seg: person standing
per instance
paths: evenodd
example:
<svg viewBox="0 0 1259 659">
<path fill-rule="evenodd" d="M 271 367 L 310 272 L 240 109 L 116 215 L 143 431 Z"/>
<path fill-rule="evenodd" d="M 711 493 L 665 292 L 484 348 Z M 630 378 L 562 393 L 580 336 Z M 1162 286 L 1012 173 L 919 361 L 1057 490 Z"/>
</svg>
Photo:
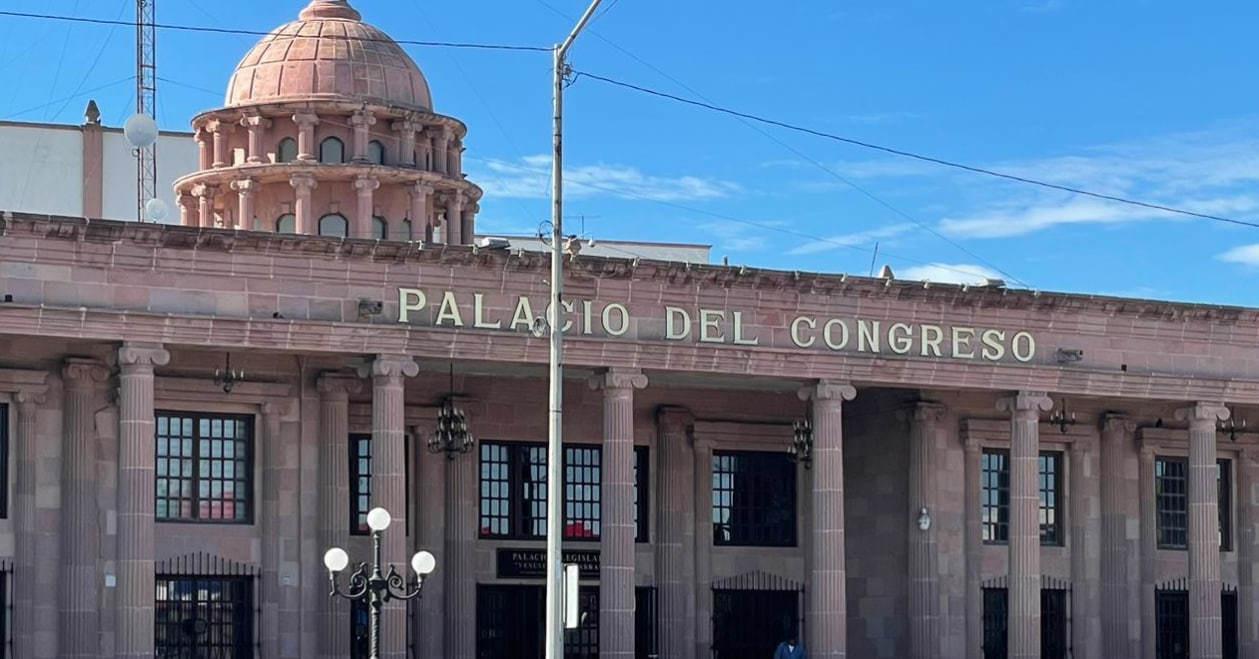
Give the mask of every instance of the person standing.
<svg viewBox="0 0 1259 659">
<path fill-rule="evenodd" d="M 773 659 L 805 659 L 806 656 L 803 647 L 798 644 L 797 640 L 794 635 L 787 640 L 780 643 L 774 653 Z"/>
</svg>

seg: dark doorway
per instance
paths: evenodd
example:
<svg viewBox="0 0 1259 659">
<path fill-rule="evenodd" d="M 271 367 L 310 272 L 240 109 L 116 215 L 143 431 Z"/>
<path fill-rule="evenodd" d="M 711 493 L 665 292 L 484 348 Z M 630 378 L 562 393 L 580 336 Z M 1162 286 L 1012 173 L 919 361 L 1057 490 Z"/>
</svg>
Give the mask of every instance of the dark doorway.
<svg viewBox="0 0 1259 659">
<path fill-rule="evenodd" d="M 1066 659 L 1068 643 L 1067 636 L 1067 629 L 1068 591 L 1064 589 L 1056 589 L 1044 588 L 1041 592 L 1041 631 L 1042 659 Z"/>
<path fill-rule="evenodd" d="M 1226 587 L 1221 594 L 1222 630 L 1222 653 L 1223 659 L 1235 659 L 1239 658 L 1238 637 L 1238 594 L 1236 590 L 1231 590 Z"/>
<path fill-rule="evenodd" d="M 545 589 L 541 586 L 529 585 L 479 585 L 477 589 L 477 659 L 540 659 L 544 652 Z M 565 659 L 593 659 L 598 656 L 598 587 L 583 587 L 579 589 L 581 621 L 578 628 L 565 632 Z"/>
<path fill-rule="evenodd" d="M 750 590 L 714 589 L 713 634 L 713 655 L 714 659 L 764 659 L 772 656 L 778 644 L 793 637 L 799 640 L 799 608 L 800 592 L 796 590 Z"/>
<path fill-rule="evenodd" d="M 1188 601 L 1188 594 L 1186 590 L 1156 590 L 1156 659 L 1185 659 L 1189 658 Z"/>
<path fill-rule="evenodd" d="M 1007 658 L 1008 636 L 1008 600 L 1006 587 L 997 588 L 991 587 L 983 589 L 983 609 L 982 613 L 983 627 L 983 644 L 982 648 L 985 659 L 1003 659 Z"/>
<path fill-rule="evenodd" d="M 1046 580 L 1047 584 L 1056 587 L 1041 587 L 1041 658 L 1046 659 L 1067 659 L 1069 643 L 1069 589 L 1055 580 Z M 993 580 L 994 586 L 982 588 L 983 604 L 982 618 L 983 624 L 983 643 L 982 648 L 984 659 L 1005 659 L 1008 655 L 1008 589 L 1001 585 L 1004 579 Z"/>
</svg>

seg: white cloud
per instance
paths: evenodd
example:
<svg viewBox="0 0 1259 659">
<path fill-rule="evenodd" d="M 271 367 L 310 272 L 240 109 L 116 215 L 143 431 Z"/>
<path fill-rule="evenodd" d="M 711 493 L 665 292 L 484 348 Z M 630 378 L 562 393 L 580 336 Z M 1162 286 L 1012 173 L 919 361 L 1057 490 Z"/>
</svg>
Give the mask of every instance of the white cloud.
<svg viewBox="0 0 1259 659">
<path fill-rule="evenodd" d="M 896 274 L 897 279 L 928 281 L 938 283 L 967 284 L 976 285 L 984 283 L 986 279 L 1000 279 L 1001 275 L 990 269 L 982 266 L 970 264 L 954 264 L 933 263 L 925 265 L 910 267 Z"/>
<path fill-rule="evenodd" d="M 1217 259 L 1226 262 L 1252 266 L 1259 266 L 1259 244 L 1250 244 L 1236 247 L 1218 255 Z"/>
<path fill-rule="evenodd" d="M 640 199 L 654 201 L 687 201 L 726 198 L 740 190 L 736 183 L 696 176 L 668 177 L 649 175 L 634 166 L 599 164 L 567 167 L 565 171 L 565 195 L 574 198 L 609 196 L 625 199 Z M 485 170 L 470 175 L 486 189 L 487 197 L 539 199 L 550 197 L 550 156 L 536 155 L 514 160 L 489 159 L 481 161 Z"/>
<path fill-rule="evenodd" d="M 909 223 L 902 223 L 846 234 L 834 235 L 821 240 L 802 244 L 788 251 L 792 255 L 802 255 L 819 253 L 849 247 L 860 247 L 869 246 L 876 242 L 891 240 L 913 230 L 917 226 Z"/>
<path fill-rule="evenodd" d="M 712 235 L 715 247 L 719 250 L 740 253 L 759 251 L 767 246 L 766 234 L 770 232 L 763 228 L 725 221 L 700 224 L 696 228 Z M 781 223 L 773 222 L 764 222 L 768 226 L 775 226 Z"/>
<path fill-rule="evenodd" d="M 1186 220 L 1187 216 L 1136 206 L 1076 196 L 1064 199 L 1057 195 L 1060 199 L 1038 203 L 1012 204 L 1007 208 L 987 210 L 971 215 L 941 218 L 939 226 L 940 230 L 952 236 L 966 238 L 1001 238 L 1024 235 L 1063 225 L 1086 224 L 1112 224 L 1150 220 Z M 1200 199 L 1185 199 L 1171 204 L 1205 214 L 1227 215 L 1252 211 L 1259 207 L 1259 199 L 1245 195 Z"/>
</svg>

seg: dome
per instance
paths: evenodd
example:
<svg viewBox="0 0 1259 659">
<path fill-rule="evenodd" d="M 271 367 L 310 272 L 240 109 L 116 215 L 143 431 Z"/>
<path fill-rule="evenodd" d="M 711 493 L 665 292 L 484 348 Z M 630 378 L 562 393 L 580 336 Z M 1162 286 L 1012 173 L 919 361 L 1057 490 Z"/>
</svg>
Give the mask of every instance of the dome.
<svg viewBox="0 0 1259 659">
<path fill-rule="evenodd" d="M 341 100 L 432 111 L 430 91 L 423 73 L 404 50 L 382 31 L 361 21 L 361 15 L 345 0 L 313 0 L 300 14 L 299 19 L 277 28 L 257 43 L 238 65 L 228 85 L 226 106 L 238 106 L 265 103 L 312 100 Z"/>
</svg>

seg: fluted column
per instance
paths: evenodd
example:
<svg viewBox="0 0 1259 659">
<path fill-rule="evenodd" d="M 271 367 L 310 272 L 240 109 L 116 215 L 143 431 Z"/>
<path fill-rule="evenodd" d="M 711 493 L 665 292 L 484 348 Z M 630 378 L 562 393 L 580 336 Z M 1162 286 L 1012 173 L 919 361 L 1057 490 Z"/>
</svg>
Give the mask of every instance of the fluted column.
<svg viewBox="0 0 1259 659">
<path fill-rule="evenodd" d="M 210 142 L 210 132 L 206 126 L 200 126 L 195 129 L 194 138 L 198 151 L 198 170 L 203 171 L 211 169 L 213 165 L 213 159 Z"/>
<path fill-rule="evenodd" d="M 95 419 L 99 390 L 109 374 L 101 362 L 87 359 L 68 359 L 62 368 L 62 376 L 65 388 L 61 480 L 62 494 L 60 599 L 60 652 L 62 657 L 96 657 L 99 653 L 99 626 L 97 562 L 99 555 L 99 540 L 96 465 L 97 437 Z"/>
<path fill-rule="evenodd" d="M 1067 499 L 1069 506 L 1066 520 L 1069 527 L 1070 568 L 1072 584 L 1071 607 L 1071 643 L 1074 659 L 1101 659 L 1101 630 L 1099 622 L 1099 568 L 1098 564 L 1100 524 L 1094 511 L 1098 508 L 1100 482 L 1097 471 L 1096 442 L 1092 437 L 1081 437 L 1072 442 L 1069 451 L 1068 488 Z M 1115 480 L 1122 480 L 1121 472 L 1115 475 Z"/>
<path fill-rule="evenodd" d="M 372 412 L 372 445 L 373 449 L 371 507 L 382 507 L 390 513 L 392 522 L 382 539 L 382 560 L 388 565 L 395 565 L 403 574 L 409 567 L 406 538 L 404 378 L 418 375 L 418 367 L 411 357 L 400 355 L 378 355 L 372 362 L 370 371 L 373 389 Z M 382 613 L 383 636 L 381 640 L 382 658 L 403 659 L 406 654 L 406 603 L 396 600 L 385 604 Z"/>
<path fill-rule="evenodd" d="M 416 155 L 415 153 L 416 167 L 421 170 L 432 171 L 432 151 L 433 147 L 432 128 L 418 127 L 416 137 Z"/>
<path fill-rule="evenodd" d="M 1138 571 L 1129 567 L 1137 558 L 1136 545 L 1128 536 L 1128 479 L 1124 477 L 1127 451 L 1134 441 L 1135 424 L 1124 415 L 1110 414 L 1102 418 L 1099 477 L 1101 488 L 1101 539 L 1100 566 L 1101 592 L 1100 609 L 1103 657 L 1139 657 L 1139 634 L 1132 634 L 1130 623 L 1133 578 Z"/>
<path fill-rule="evenodd" d="M 16 405 L 16 434 L 14 444 L 15 475 L 14 502 L 15 552 L 14 556 L 12 626 L 14 657 L 55 656 L 55 649 L 49 654 L 36 654 L 36 604 L 39 593 L 37 578 L 39 571 L 39 523 L 36 497 L 39 458 L 37 417 L 40 407 L 45 401 L 44 388 L 19 390 L 13 398 Z"/>
<path fill-rule="evenodd" d="M 474 659 L 476 655 L 476 627 L 467 623 L 476 617 L 476 546 L 479 533 L 478 455 L 474 452 L 445 460 L 445 552 L 444 577 L 444 638 L 446 645 L 442 659 Z M 470 416 L 469 423 L 475 423 Z"/>
<path fill-rule="evenodd" d="M 682 408 L 664 407 L 657 414 L 658 495 L 655 499 L 658 524 L 656 539 L 655 567 L 658 591 L 660 656 L 679 659 L 696 659 L 694 641 L 696 635 L 694 576 L 695 572 L 695 522 L 698 506 L 703 504 L 693 499 L 694 455 L 690 435 L 694 420 L 689 411 Z"/>
<path fill-rule="evenodd" d="M 230 165 L 228 150 L 227 139 L 232 129 L 232 125 L 223 121 L 215 119 L 208 122 L 207 127 L 212 136 L 213 146 L 213 157 L 212 168 L 222 168 Z"/>
<path fill-rule="evenodd" d="M 380 185 L 378 180 L 373 176 L 359 176 L 354 181 L 357 203 L 353 230 L 351 234 L 354 238 L 365 239 L 370 239 L 374 238 L 372 227 L 374 204 L 374 192 Z"/>
<path fill-rule="evenodd" d="M 941 623 L 938 550 L 936 541 L 937 527 L 933 524 L 926 530 L 921 529 L 918 520 L 923 513 L 934 517 L 937 505 L 936 476 L 938 468 L 935 459 L 937 446 L 942 432 L 946 408 L 938 404 L 919 402 L 913 407 L 909 458 L 907 528 L 909 571 L 908 577 L 909 593 L 908 601 L 910 636 L 910 657 L 914 659 L 935 659 L 941 656 Z"/>
<path fill-rule="evenodd" d="M 1236 467 L 1238 500 L 1236 541 L 1237 545 L 1239 582 L 1238 602 L 1240 657 L 1259 657 L 1259 613 L 1256 609 L 1256 599 L 1259 595 L 1259 528 L 1259 508 L 1255 499 L 1255 488 L 1259 483 L 1259 450 L 1250 445 L 1239 453 Z"/>
<path fill-rule="evenodd" d="M 187 192 L 179 192 L 177 201 L 180 212 L 180 223 L 182 226 L 193 227 L 199 226 L 198 203 L 196 198 L 191 194 Z"/>
<path fill-rule="evenodd" d="M 1053 407 L 1050 398 L 1041 392 L 1021 392 L 998 401 L 998 408 L 1011 414 L 1010 480 L 1009 491 L 1009 530 L 1008 625 L 1009 635 L 1008 656 L 1014 659 L 1039 657 L 1041 648 L 1039 495 L 1038 480 L 1039 440 L 1039 414 Z"/>
<path fill-rule="evenodd" d="M 317 387 L 319 394 L 319 511 L 318 528 L 320 553 L 332 547 L 346 547 L 349 539 L 349 485 L 348 474 L 349 396 L 362 390 L 361 380 L 344 374 L 326 373 L 318 378 Z M 349 606 L 342 598 L 322 597 L 321 602 L 319 633 L 319 655 L 328 659 L 350 656 L 350 643 L 348 623 Z"/>
<path fill-rule="evenodd" d="M 450 176 L 456 178 L 461 178 L 461 155 L 463 147 L 460 138 L 452 136 L 447 153 L 447 158 L 446 173 Z"/>
<path fill-rule="evenodd" d="M 302 174 L 290 176 L 290 183 L 294 190 L 295 196 L 294 208 L 296 231 L 297 235 L 317 235 L 311 202 L 312 191 L 318 186 L 313 176 Z"/>
<path fill-rule="evenodd" d="M 712 624 L 714 600 L 712 592 L 713 574 L 713 563 L 714 527 L 711 515 L 714 439 L 710 437 L 695 437 L 692 442 L 694 457 L 694 469 L 691 495 L 696 502 L 694 556 L 695 575 L 694 579 L 696 632 L 694 640 L 696 658 L 708 657 L 713 645 L 713 628 Z"/>
<path fill-rule="evenodd" d="M 280 433 L 281 417 L 284 412 L 282 405 L 268 402 L 261 406 L 263 435 L 261 439 L 262 489 L 259 523 L 262 538 L 260 591 L 261 627 L 258 635 L 263 658 L 280 657 L 282 627 L 285 616 L 281 610 L 283 600 L 281 578 L 282 548 L 293 536 L 285 522 L 285 516 L 281 512 L 281 486 L 284 481 L 284 447 Z"/>
<path fill-rule="evenodd" d="M 298 127 L 297 152 L 297 162 L 312 162 L 317 160 L 315 149 L 315 128 L 319 122 L 317 115 L 310 113 L 298 113 L 293 116 L 294 122 Z"/>
<path fill-rule="evenodd" d="M 983 655 L 982 600 L 981 580 L 982 554 L 983 547 L 981 511 L 981 467 L 982 445 L 975 437 L 965 437 L 964 444 L 964 526 L 965 582 L 966 657 L 979 657 Z"/>
<path fill-rule="evenodd" d="M 807 587 L 806 630 L 807 635 L 806 646 L 814 659 L 846 657 L 846 596 L 842 411 L 843 401 L 854 399 L 856 389 L 846 382 L 821 381 L 798 391 L 801 399 L 810 401 L 813 432 L 813 485 L 811 494 L 812 536 L 808 545 L 806 560 Z"/>
<path fill-rule="evenodd" d="M 377 121 L 373 113 L 365 108 L 351 114 L 350 123 L 353 130 L 353 161 L 361 163 L 368 161 L 368 147 L 370 140 L 370 129 Z"/>
<path fill-rule="evenodd" d="M 394 121 L 391 125 L 393 130 L 398 134 L 400 149 L 398 164 L 405 167 L 416 167 L 416 134 L 420 127 L 418 123 L 409 117 L 402 120 Z"/>
<path fill-rule="evenodd" d="M 193 189 L 194 196 L 196 196 L 198 204 L 198 226 L 205 228 L 214 228 L 215 225 L 213 212 L 214 206 L 214 199 L 216 192 L 216 187 L 208 184 L 197 184 Z"/>
<path fill-rule="evenodd" d="M 1190 652 L 1193 659 L 1222 657 L 1221 600 L 1218 506 L 1218 475 L 1216 441 L 1217 421 L 1227 420 L 1231 414 L 1224 405 L 1199 402 L 1191 407 L 1177 410 L 1176 417 L 1189 422 L 1188 503 L 1188 521 Z"/>
<path fill-rule="evenodd" d="M 1153 446 L 1144 443 L 1140 446 L 1139 469 L 1140 478 L 1139 489 L 1140 511 L 1141 576 L 1140 580 L 1141 586 L 1140 608 L 1141 612 L 1140 633 L 1142 649 L 1141 656 L 1145 659 L 1154 659 L 1156 650 L 1155 601 L 1155 588 L 1157 549 L 1157 529 L 1155 493 L 1155 459 Z"/>
<path fill-rule="evenodd" d="M 246 161 L 251 164 L 262 164 L 267 162 L 265 142 L 266 131 L 270 128 L 272 123 L 270 119 L 257 115 L 247 115 L 241 119 L 241 125 L 247 129 L 248 135 L 248 152 Z"/>
<path fill-rule="evenodd" d="M 231 182 L 231 188 L 238 193 L 238 216 L 237 221 L 239 228 L 246 230 L 253 230 L 255 223 L 255 207 L 254 200 L 259 187 L 258 182 L 253 179 L 247 178 Z"/>
<path fill-rule="evenodd" d="M 452 191 L 447 197 L 446 204 L 445 241 L 447 245 L 459 245 L 464 244 L 462 233 L 462 213 L 464 202 L 462 194 Z"/>
<path fill-rule="evenodd" d="M 432 242 L 432 219 L 428 211 L 429 199 L 433 191 L 433 187 L 423 182 L 418 182 L 409 187 L 408 191 L 410 204 L 410 217 L 412 224 L 412 230 L 421 233 L 412 236 L 412 240 L 422 240 L 426 242 Z"/>
<path fill-rule="evenodd" d="M 452 133 L 450 128 L 442 127 L 432 134 L 432 145 L 433 151 L 432 166 L 432 170 L 442 174 L 448 174 L 448 169 L 447 152 Z"/>
<path fill-rule="evenodd" d="M 117 353 L 121 372 L 119 378 L 119 440 L 117 528 L 118 536 L 118 565 L 116 603 L 116 656 L 129 659 L 152 658 L 154 650 L 154 479 L 155 444 L 154 411 L 154 367 L 167 364 L 171 356 L 160 344 L 124 343 Z"/>
<path fill-rule="evenodd" d="M 463 209 L 461 235 L 465 244 L 475 244 L 475 221 L 476 215 L 479 211 L 479 204 L 470 201 Z"/>
<path fill-rule="evenodd" d="M 635 656 L 634 597 L 635 544 L 634 499 L 634 390 L 646 387 L 647 379 L 639 370 L 609 369 L 590 379 L 591 388 L 603 391 L 602 507 L 600 543 L 599 642 L 601 657 L 621 657 L 629 659 Z"/>
</svg>

